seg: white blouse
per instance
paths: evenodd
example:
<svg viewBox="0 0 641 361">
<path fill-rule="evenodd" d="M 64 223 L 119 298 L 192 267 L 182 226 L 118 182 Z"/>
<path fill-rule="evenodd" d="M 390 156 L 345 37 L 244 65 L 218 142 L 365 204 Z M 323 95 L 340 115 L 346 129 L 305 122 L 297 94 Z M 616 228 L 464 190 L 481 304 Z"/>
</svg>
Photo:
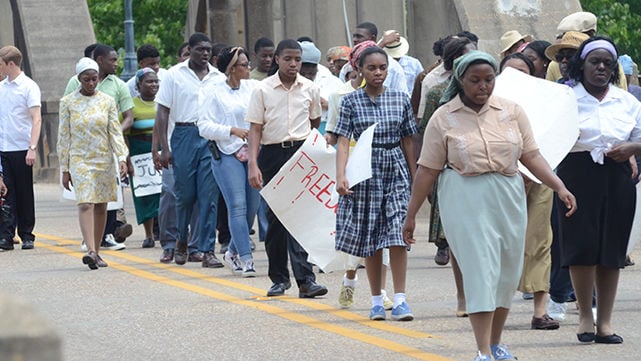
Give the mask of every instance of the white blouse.
<svg viewBox="0 0 641 361">
<path fill-rule="evenodd" d="M 226 81 L 213 84 L 208 84 L 200 90 L 198 102 L 199 116 L 198 125 L 200 136 L 207 139 L 216 141 L 218 147 L 221 152 L 225 154 L 233 154 L 247 142 L 238 137 L 231 134 L 231 127 L 246 129 L 250 129 L 250 124 L 245 119 L 245 117 L 252 92 L 259 82 L 251 79 L 242 79 L 238 89 L 232 89 Z"/>
<path fill-rule="evenodd" d="M 589 151 L 595 163 L 603 164 L 604 155 L 616 145 L 628 141 L 637 142 L 641 141 L 641 104 L 634 96 L 623 90 L 610 84 L 609 89 L 604 99 L 600 101 L 588 92 L 581 83 L 573 88 L 577 99 L 578 106 L 580 135 L 571 152 Z"/>
</svg>

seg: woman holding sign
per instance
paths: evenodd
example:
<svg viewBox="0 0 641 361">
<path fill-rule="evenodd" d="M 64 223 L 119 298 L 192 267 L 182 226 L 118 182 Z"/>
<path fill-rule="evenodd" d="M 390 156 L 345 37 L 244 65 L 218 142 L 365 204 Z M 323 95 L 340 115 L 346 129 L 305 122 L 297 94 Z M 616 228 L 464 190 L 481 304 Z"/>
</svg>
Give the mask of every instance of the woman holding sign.
<svg viewBox="0 0 641 361">
<path fill-rule="evenodd" d="M 340 196 L 336 221 L 336 249 L 357 257 L 364 257 L 372 299 L 371 320 L 384 320 L 386 316 L 381 289 L 382 255 L 384 247 L 389 249 L 394 288 L 393 307 L 391 313 L 392 319 L 402 321 L 413 320 L 413 315 L 405 299 L 405 286 L 407 262 L 407 249 L 402 237 L 401 229 L 409 197 L 409 188 L 415 169 L 415 159 L 412 135 L 417 132 L 409 97 L 404 93 L 385 87 L 383 83 L 387 75 L 388 57 L 380 47 L 371 47 L 364 50 L 358 59 L 358 64 L 366 85 L 343 97 L 340 107 L 339 118 L 334 131 L 338 138 L 337 163 L 337 182 L 336 189 Z M 355 185 L 350 185 L 345 172 L 349 150 L 349 142 L 353 135 L 357 141 L 363 132 L 376 123 L 372 147 L 372 178 Z"/>
<path fill-rule="evenodd" d="M 153 128 L 155 121 L 156 109 L 154 100 L 159 88 L 159 82 L 157 74 L 150 68 L 144 68 L 137 71 L 135 75 L 136 79 L 136 86 L 140 94 L 133 99 L 134 106 L 133 111 L 133 115 L 134 119 L 133 124 L 129 131 L 128 138 L 129 147 L 131 156 L 146 154 L 152 152 L 152 138 Z M 137 196 L 133 176 L 130 176 L 133 191 L 132 193 L 138 224 L 143 224 L 145 232 L 145 238 L 142 243 L 142 248 L 151 248 L 155 246 L 155 242 L 153 234 L 154 219 L 158 216 L 160 193 L 142 196 Z M 153 171 L 153 167 L 148 169 Z"/>
<path fill-rule="evenodd" d="M 468 312 L 476 340 L 478 353 L 474 361 L 489 361 L 493 355 L 494 360 L 513 360 L 511 353 L 501 342 L 501 335 L 521 273 L 527 219 L 524 185 L 517 166 L 519 160 L 533 172 L 535 176 L 556 191 L 568 209 L 566 215 L 571 215 L 576 209 L 575 199 L 558 177 L 554 174 L 538 151 L 527 117 L 521 107 L 515 103 L 492 95 L 497 69 L 494 57 L 481 51 L 472 51 L 456 60 L 451 80 L 442 98 L 443 105 L 432 116 L 427 126 L 402 236 L 409 245 L 415 243 L 414 234 L 416 216 L 421 205 L 430 194 L 438 176 L 438 195 L 442 224 L 452 252 L 458 261 L 462 274 Z"/>
<path fill-rule="evenodd" d="M 105 226 L 107 214 L 107 203 L 117 199 L 117 190 L 118 170 L 115 170 L 113 152 L 118 156 L 120 178 L 127 173 L 126 159 L 128 154 L 120 126 L 116 104 L 112 97 L 96 90 L 98 82 L 98 64 L 90 58 L 83 58 L 76 64 L 76 73 L 80 82 L 80 88 L 60 99 L 58 149 L 63 186 L 69 191 L 72 184 L 75 191 L 79 212 L 79 221 L 82 235 L 86 243 L 88 251 L 81 261 L 93 270 L 107 265 L 98 254 Z"/>
<path fill-rule="evenodd" d="M 198 125 L 200 136 L 211 141 L 209 145 L 214 157 L 212 165 L 214 176 L 223 196 L 228 209 L 228 220 L 231 237 L 230 244 L 223 257 L 224 262 L 234 274 L 238 274 L 244 277 L 256 277 L 256 272 L 254 268 L 249 230 L 258 209 L 260 198 L 258 190 L 250 186 L 248 179 L 247 160 L 247 141 L 249 125 L 245 117 L 252 92 L 258 81 L 248 79 L 251 69 L 246 51 L 242 47 L 224 48 L 218 56 L 217 68 L 227 76 L 226 81 L 217 83 L 200 91 L 199 102 L 201 116 Z"/>
</svg>

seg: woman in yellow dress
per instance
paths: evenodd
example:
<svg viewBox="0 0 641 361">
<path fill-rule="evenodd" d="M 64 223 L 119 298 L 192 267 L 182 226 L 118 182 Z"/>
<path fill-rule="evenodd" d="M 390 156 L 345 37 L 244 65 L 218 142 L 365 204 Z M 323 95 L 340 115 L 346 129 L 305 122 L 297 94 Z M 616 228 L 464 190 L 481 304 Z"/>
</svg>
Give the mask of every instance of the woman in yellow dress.
<svg viewBox="0 0 641 361">
<path fill-rule="evenodd" d="M 68 191 L 73 184 L 79 211 L 79 222 L 83 238 L 86 242 L 88 252 L 81 260 L 92 270 L 108 265 L 98 254 L 106 220 L 107 202 L 117 200 L 117 176 L 123 177 L 127 171 L 126 161 L 128 154 L 118 119 L 118 112 L 114 98 L 96 90 L 98 82 L 98 64 L 90 58 L 81 58 L 76 66 L 76 73 L 80 82 L 80 87 L 72 93 L 62 98 L 60 102 L 58 146 L 63 185 Z M 113 154 L 115 153 L 118 159 L 120 176 L 114 166 Z"/>
</svg>

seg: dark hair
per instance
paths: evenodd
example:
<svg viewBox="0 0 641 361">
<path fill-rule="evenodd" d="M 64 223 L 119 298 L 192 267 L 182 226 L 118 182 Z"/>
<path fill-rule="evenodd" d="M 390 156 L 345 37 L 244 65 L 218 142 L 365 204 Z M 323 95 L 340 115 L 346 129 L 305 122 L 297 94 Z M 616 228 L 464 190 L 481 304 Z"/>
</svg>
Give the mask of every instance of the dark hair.
<svg viewBox="0 0 641 361">
<path fill-rule="evenodd" d="M 275 55 L 279 55 L 280 53 L 286 49 L 291 49 L 298 50 L 302 52 L 302 49 L 300 45 L 296 40 L 292 39 L 284 39 L 279 42 L 275 52 Z"/>
<path fill-rule="evenodd" d="M 314 43 L 313 39 L 311 37 L 307 36 L 302 36 L 296 39 L 299 42 L 309 42 Z"/>
<path fill-rule="evenodd" d="M 139 62 L 144 59 L 149 58 L 153 58 L 160 57 L 160 53 L 156 47 L 150 44 L 144 44 L 139 47 L 137 51 L 137 61 Z"/>
<path fill-rule="evenodd" d="M 95 48 L 93 52 L 93 59 L 97 61 L 99 57 L 108 55 L 109 53 L 113 51 L 115 52 L 115 49 L 109 46 L 101 44 L 98 44 Z"/>
<path fill-rule="evenodd" d="M 220 72 L 226 73 L 229 65 L 235 54 L 238 54 L 238 58 L 241 54 L 245 54 L 248 58 L 249 56 L 243 48 L 239 47 L 226 47 L 219 52 L 217 59 L 217 67 Z"/>
<path fill-rule="evenodd" d="M 258 52 L 261 48 L 274 47 L 276 47 L 275 46 L 272 40 L 266 37 L 261 37 L 255 42 L 254 49 L 254 53 L 258 53 Z"/>
<path fill-rule="evenodd" d="M 231 47 L 227 44 L 223 43 L 216 43 L 212 45 L 212 57 L 215 56 L 219 56 L 219 55 L 225 48 L 229 48 Z"/>
<path fill-rule="evenodd" d="M 189 44 L 188 42 L 183 42 L 179 48 L 178 47 L 177 56 L 179 57 L 181 56 L 183 51 Z"/>
<path fill-rule="evenodd" d="M 445 46 L 453 37 L 452 35 L 449 35 L 444 38 L 441 38 L 433 43 L 432 50 L 434 55 L 440 57 L 444 56 L 443 55 L 443 51 Z"/>
<path fill-rule="evenodd" d="M 470 41 L 474 43 L 475 44 L 477 44 L 479 39 L 477 35 L 466 30 L 466 31 L 459 32 L 457 35 L 459 37 L 464 37 L 470 39 Z"/>
<path fill-rule="evenodd" d="M 545 49 L 551 45 L 551 43 L 547 41 L 543 40 L 537 40 L 529 43 L 525 48 L 526 49 L 530 49 L 536 52 L 537 56 L 545 61 L 549 61 L 545 54 Z"/>
<path fill-rule="evenodd" d="M 84 57 L 93 58 L 93 53 L 96 47 L 102 44 L 96 43 L 95 43 L 88 46 L 84 49 Z"/>
<path fill-rule="evenodd" d="M 512 53 L 502 59 L 499 65 L 499 72 L 502 72 L 503 70 L 504 65 L 506 64 L 508 60 L 513 59 L 518 59 L 523 61 L 527 66 L 529 70 L 529 75 L 534 75 L 535 71 L 535 68 L 533 62 L 526 56 L 522 53 Z"/>
<path fill-rule="evenodd" d="M 443 60 L 443 65 L 446 70 L 452 70 L 454 60 L 459 57 L 462 56 L 467 45 L 472 44 L 472 42 L 470 39 L 463 37 L 457 38 L 450 38 L 445 44 L 443 48 L 442 56 Z"/>
<path fill-rule="evenodd" d="M 188 42 L 190 47 L 195 47 L 198 43 L 203 42 L 208 42 L 209 44 L 210 40 L 209 37 L 205 34 L 203 33 L 197 32 L 193 34 L 190 37 Z"/>
<path fill-rule="evenodd" d="M 367 30 L 370 34 L 376 38 L 378 33 L 378 31 L 376 25 L 370 22 L 364 22 L 359 24 L 355 27 L 358 29 L 363 29 Z"/>
<path fill-rule="evenodd" d="M 386 60 L 389 65 L 389 60 L 387 56 L 387 54 L 382 48 L 375 46 L 373 46 L 363 50 L 358 59 L 358 62 L 359 68 L 362 68 L 366 57 L 373 54 L 381 54 L 385 56 Z"/>
<path fill-rule="evenodd" d="M 590 38 L 582 43 L 581 45 L 574 55 L 570 60 L 568 66 L 568 77 L 578 82 L 583 82 L 583 66 L 585 62 L 585 59 L 581 59 L 580 56 L 582 52 L 586 45 L 594 41 L 599 40 L 604 40 L 610 43 L 614 46 L 616 52 L 618 53 L 616 46 L 609 38 L 602 36 L 596 36 Z M 613 56 L 613 63 L 612 67 L 613 73 L 610 79 L 610 83 L 618 83 L 620 79 L 619 69 L 619 65 L 616 57 Z"/>
</svg>

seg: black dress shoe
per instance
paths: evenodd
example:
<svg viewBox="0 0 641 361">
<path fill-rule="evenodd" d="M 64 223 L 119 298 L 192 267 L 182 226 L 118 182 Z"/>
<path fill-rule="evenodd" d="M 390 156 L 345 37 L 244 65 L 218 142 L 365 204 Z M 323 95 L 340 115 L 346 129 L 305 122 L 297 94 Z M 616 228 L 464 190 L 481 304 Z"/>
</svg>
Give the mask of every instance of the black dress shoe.
<svg viewBox="0 0 641 361">
<path fill-rule="evenodd" d="M 291 287 L 291 283 L 288 281 L 289 282 L 281 283 L 274 283 L 270 288 L 267 293 L 267 296 L 271 297 L 274 296 L 282 296 L 285 292 L 285 291 Z"/>
<path fill-rule="evenodd" d="M 159 261 L 162 263 L 170 263 L 173 261 L 174 257 L 174 249 L 165 249 Z"/>
<path fill-rule="evenodd" d="M 577 333 L 577 340 L 583 343 L 590 343 L 595 341 L 595 333 L 593 332 L 586 332 L 582 333 Z"/>
<path fill-rule="evenodd" d="M 34 249 L 34 241 L 32 240 L 24 240 L 22 244 L 21 249 L 25 250 L 29 250 Z"/>
<path fill-rule="evenodd" d="M 304 284 L 299 285 L 299 298 L 313 298 L 317 296 L 321 296 L 327 294 L 328 290 L 325 286 L 318 284 L 314 282 Z"/>
<path fill-rule="evenodd" d="M 174 253 L 174 260 L 176 264 L 180 265 L 184 265 L 187 261 L 188 256 L 187 249 L 187 242 L 183 242 L 177 241 L 176 243 L 176 247 Z"/>
<path fill-rule="evenodd" d="M 14 249 L 14 247 L 13 240 L 10 241 L 5 239 L 0 239 L 0 251 L 9 251 Z"/>
<path fill-rule="evenodd" d="M 594 340 L 595 343 L 610 344 L 619 344 L 623 343 L 623 339 L 621 336 L 614 334 L 603 336 L 596 334 Z"/>
</svg>

